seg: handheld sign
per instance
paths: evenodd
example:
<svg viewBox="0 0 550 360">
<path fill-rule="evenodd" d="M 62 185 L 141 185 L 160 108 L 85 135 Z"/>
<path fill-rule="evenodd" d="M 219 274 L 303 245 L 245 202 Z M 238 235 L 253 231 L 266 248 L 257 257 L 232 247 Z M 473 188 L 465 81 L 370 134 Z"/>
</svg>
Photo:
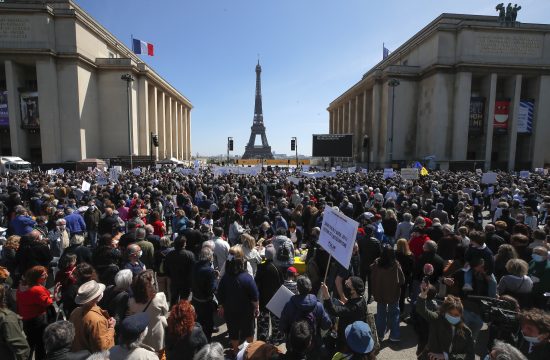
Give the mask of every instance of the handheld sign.
<svg viewBox="0 0 550 360">
<path fill-rule="evenodd" d="M 520 177 L 523 178 L 529 178 L 530 174 L 530 172 L 528 171 L 520 171 Z"/>
<path fill-rule="evenodd" d="M 294 294 L 287 288 L 283 285 L 282 285 L 273 296 L 270 300 L 266 306 L 266 308 L 272 312 L 275 315 L 280 318 L 283 310 L 285 306 Z"/>
<path fill-rule="evenodd" d="M 497 181 L 497 174 L 493 172 L 488 172 L 483 174 L 481 182 L 483 184 L 495 184 Z"/>
<path fill-rule="evenodd" d="M 419 173 L 418 168 L 405 168 L 401 169 L 401 178 L 404 180 L 417 180 L 419 177 Z"/>
<path fill-rule="evenodd" d="M 336 211 L 329 207 L 325 207 L 323 215 L 323 220 L 321 228 L 321 232 L 318 243 L 346 269 L 350 266 L 349 265 L 357 233 L 358 226 L 359 224 L 354 220 L 346 216 L 342 213 Z"/>
<path fill-rule="evenodd" d="M 83 181 L 82 183 L 81 190 L 84 192 L 89 191 L 91 186 L 91 184 L 86 181 Z"/>
<path fill-rule="evenodd" d="M 394 176 L 394 172 L 393 168 L 386 168 L 384 169 L 383 178 L 384 180 L 389 178 L 393 178 Z"/>
</svg>

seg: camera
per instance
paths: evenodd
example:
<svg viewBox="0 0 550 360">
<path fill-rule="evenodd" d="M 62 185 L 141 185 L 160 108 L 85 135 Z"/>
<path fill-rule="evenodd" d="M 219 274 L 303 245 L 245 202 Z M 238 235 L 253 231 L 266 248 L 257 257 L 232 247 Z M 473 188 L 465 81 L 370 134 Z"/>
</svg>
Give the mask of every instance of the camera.
<svg viewBox="0 0 550 360">
<path fill-rule="evenodd" d="M 467 299 L 479 301 L 481 309 L 481 317 L 483 321 L 490 324 L 490 342 L 494 339 L 504 340 L 514 344 L 517 340 L 516 336 L 520 328 L 520 322 L 514 304 L 507 301 L 481 296 L 476 296 L 470 295 Z"/>
</svg>

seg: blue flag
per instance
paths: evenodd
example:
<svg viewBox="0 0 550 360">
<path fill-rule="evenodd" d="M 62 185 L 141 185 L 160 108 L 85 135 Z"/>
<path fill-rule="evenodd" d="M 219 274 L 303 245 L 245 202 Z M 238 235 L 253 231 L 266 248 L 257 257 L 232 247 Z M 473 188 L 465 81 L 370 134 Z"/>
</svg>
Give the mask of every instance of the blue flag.
<svg viewBox="0 0 550 360">
<path fill-rule="evenodd" d="M 418 162 L 415 162 L 414 166 L 413 164 L 413 168 L 422 169 L 423 165 Z"/>
</svg>

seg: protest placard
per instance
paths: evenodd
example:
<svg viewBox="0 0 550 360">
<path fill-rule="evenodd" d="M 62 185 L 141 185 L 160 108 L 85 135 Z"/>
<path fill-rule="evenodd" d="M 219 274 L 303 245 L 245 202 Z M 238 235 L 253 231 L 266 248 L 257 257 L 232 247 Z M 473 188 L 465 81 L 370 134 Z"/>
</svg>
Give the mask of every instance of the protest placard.
<svg viewBox="0 0 550 360">
<path fill-rule="evenodd" d="M 105 175 L 104 173 L 100 172 L 96 175 L 96 183 L 101 186 L 107 185 L 108 184 L 108 180 Z"/>
<path fill-rule="evenodd" d="M 56 169 L 56 174 L 64 174 L 64 170 L 63 168 L 60 168 Z"/>
<path fill-rule="evenodd" d="M 91 184 L 84 180 L 82 183 L 81 190 L 84 192 L 89 191 L 91 186 Z"/>
<path fill-rule="evenodd" d="M 300 181 L 300 179 L 295 177 L 288 177 L 288 179 L 287 177 L 288 181 L 296 185 L 298 185 Z"/>
<path fill-rule="evenodd" d="M 320 246 L 321 246 L 345 268 L 348 269 L 357 233 L 358 226 L 359 224 L 354 220 L 341 213 L 336 211 L 329 207 L 325 207 L 323 214 L 323 220 L 321 228 L 321 233 L 318 242 Z"/>
<path fill-rule="evenodd" d="M 393 178 L 395 174 L 393 168 L 385 168 L 384 171 L 383 175 L 383 179 Z"/>
<path fill-rule="evenodd" d="M 132 170 L 133 174 L 136 176 L 140 176 L 141 174 L 141 170 L 140 168 L 136 168 Z"/>
<path fill-rule="evenodd" d="M 529 178 L 530 174 L 530 172 L 528 171 L 520 171 L 520 178 Z"/>
<path fill-rule="evenodd" d="M 112 167 L 114 168 L 109 169 L 109 176 L 110 180 L 114 182 L 118 182 L 118 179 L 120 174 L 116 167 Z"/>
<path fill-rule="evenodd" d="M 495 184 L 497 181 L 497 174 L 493 172 L 488 172 L 483 174 L 481 182 L 483 184 Z"/>
<path fill-rule="evenodd" d="M 283 310 L 285 306 L 294 294 L 286 286 L 282 285 L 273 296 L 270 300 L 266 306 L 266 308 L 270 311 L 275 315 L 280 318 Z"/>
<path fill-rule="evenodd" d="M 419 178 L 419 169 L 417 168 L 405 168 L 401 169 L 401 178 L 404 180 L 415 180 Z"/>
</svg>

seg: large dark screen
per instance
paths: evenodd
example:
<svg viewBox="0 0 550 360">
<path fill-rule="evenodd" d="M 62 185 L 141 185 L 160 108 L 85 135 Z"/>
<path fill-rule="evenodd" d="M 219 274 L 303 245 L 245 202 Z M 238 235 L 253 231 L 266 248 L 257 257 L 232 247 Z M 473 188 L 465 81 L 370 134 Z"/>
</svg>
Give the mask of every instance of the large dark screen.
<svg viewBox="0 0 550 360">
<path fill-rule="evenodd" d="M 312 157 L 353 157 L 353 134 L 318 134 L 313 136 L 312 147 Z"/>
</svg>

